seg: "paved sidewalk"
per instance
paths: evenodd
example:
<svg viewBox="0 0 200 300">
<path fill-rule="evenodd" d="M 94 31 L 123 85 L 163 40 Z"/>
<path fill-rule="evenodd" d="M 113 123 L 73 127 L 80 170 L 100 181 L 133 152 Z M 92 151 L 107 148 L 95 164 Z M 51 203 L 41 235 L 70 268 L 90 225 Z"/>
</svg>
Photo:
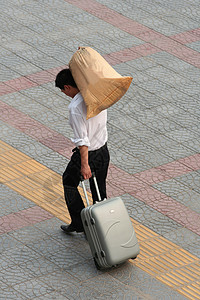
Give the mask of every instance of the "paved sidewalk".
<svg viewBox="0 0 200 300">
<path fill-rule="evenodd" d="M 35 1 L 15 0 L 1 0 L 0 17 L 1 21 L 0 50 L 1 79 L 0 90 L 0 126 L 1 177 L 0 202 L 0 299 L 120 299 L 200 299 L 200 237 L 200 124 L 199 120 L 200 112 L 200 55 L 199 0 L 162 1 L 62 0 Z M 70 157 L 73 146 L 70 140 L 72 134 L 68 121 L 68 99 L 54 87 L 55 75 L 67 64 L 78 46 L 90 46 L 96 50 L 122 75 L 132 75 L 133 82 L 125 96 L 108 111 L 109 146 L 111 157 L 108 179 L 108 197 L 121 196 L 128 210 L 139 240 L 141 252 L 136 261 L 130 261 L 115 269 L 99 271 L 95 268 L 87 241 L 82 234 L 66 235 L 60 230 L 60 224 L 71 222 L 64 202 L 61 176 Z"/>
</svg>

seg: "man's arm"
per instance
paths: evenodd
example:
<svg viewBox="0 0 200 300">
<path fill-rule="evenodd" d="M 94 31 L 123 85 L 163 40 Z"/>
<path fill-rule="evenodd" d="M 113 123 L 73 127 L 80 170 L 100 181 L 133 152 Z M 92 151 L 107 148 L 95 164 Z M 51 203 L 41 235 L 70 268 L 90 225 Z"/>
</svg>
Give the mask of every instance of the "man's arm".
<svg viewBox="0 0 200 300">
<path fill-rule="evenodd" d="M 90 167 L 88 161 L 88 147 L 83 145 L 84 146 L 79 146 L 80 153 L 81 159 L 81 173 L 84 178 L 85 179 L 89 179 L 92 175 Z"/>
</svg>

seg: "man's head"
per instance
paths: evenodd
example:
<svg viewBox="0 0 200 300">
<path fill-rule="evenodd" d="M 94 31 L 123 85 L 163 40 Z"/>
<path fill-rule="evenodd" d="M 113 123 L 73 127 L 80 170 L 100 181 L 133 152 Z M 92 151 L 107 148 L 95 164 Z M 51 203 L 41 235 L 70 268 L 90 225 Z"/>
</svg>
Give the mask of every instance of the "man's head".
<svg viewBox="0 0 200 300">
<path fill-rule="evenodd" d="M 63 69 L 57 74 L 55 82 L 55 86 L 61 89 L 61 91 L 67 95 L 68 96 L 73 98 L 79 91 L 79 90 L 75 82 L 70 70 L 68 69 Z"/>
</svg>

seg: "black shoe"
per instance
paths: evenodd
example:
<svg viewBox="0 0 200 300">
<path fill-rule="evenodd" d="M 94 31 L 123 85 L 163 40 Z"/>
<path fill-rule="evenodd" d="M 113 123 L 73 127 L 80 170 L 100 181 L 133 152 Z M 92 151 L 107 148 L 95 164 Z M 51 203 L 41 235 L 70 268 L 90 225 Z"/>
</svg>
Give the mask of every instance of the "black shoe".
<svg viewBox="0 0 200 300">
<path fill-rule="evenodd" d="M 77 229 L 71 224 L 69 225 L 61 225 L 61 227 L 60 228 L 66 233 L 79 232 L 83 232 L 85 230 L 81 229 Z"/>
</svg>

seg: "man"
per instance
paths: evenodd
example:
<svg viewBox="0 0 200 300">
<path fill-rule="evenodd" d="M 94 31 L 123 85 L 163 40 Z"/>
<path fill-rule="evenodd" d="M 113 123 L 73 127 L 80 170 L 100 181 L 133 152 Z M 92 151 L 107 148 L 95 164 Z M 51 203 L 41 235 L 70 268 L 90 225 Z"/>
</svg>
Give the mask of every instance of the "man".
<svg viewBox="0 0 200 300">
<path fill-rule="evenodd" d="M 84 207 L 84 204 L 78 190 L 78 186 L 82 175 L 84 179 L 89 179 L 91 192 L 92 192 L 93 202 L 99 201 L 98 199 L 94 183 L 91 177 L 93 170 L 95 173 L 100 193 L 102 199 L 106 198 L 106 180 L 109 162 L 110 159 L 107 147 L 107 111 L 105 110 L 100 113 L 96 116 L 87 120 L 86 119 L 86 106 L 82 96 L 75 82 L 69 69 L 63 69 L 56 77 L 55 83 L 56 87 L 60 88 L 63 93 L 72 98 L 72 100 L 69 106 L 69 122 L 73 130 L 74 136 L 72 140 L 76 147 L 73 151 L 71 159 L 63 175 L 63 182 L 65 199 L 71 218 L 71 225 L 61 225 L 61 229 L 66 233 L 77 232 L 82 232 L 84 231 L 80 215 L 81 211 Z"/>
</svg>

